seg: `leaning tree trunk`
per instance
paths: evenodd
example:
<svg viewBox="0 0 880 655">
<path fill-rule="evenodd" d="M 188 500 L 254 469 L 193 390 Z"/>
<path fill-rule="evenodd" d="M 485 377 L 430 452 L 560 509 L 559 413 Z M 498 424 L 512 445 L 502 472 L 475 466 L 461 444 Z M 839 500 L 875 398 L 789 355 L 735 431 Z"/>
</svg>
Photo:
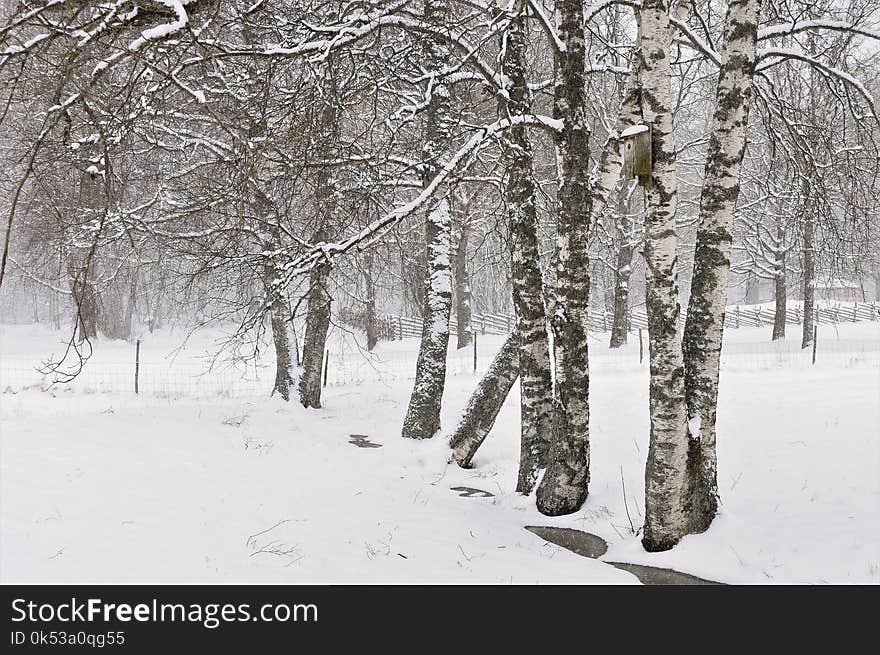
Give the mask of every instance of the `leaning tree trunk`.
<svg viewBox="0 0 880 655">
<path fill-rule="evenodd" d="M 518 335 L 514 332 L 506 340 L 471 397 L 459 423 L 450 440 L 450 446 L 453 450 L 451 460 L 462 467 L 469 467 L 474 455 L 492 428 L 499 412 L 517 377 L 520 347 Z"/>
<path fill-rule="evenodd" d="M 467 266 L 468 241 L 470 230 L 466 213 L 462 220 L 456 252 L 454 277 L 455 283 L 456 316 L 457 328 L 457 349 L 462 349 L 472 343 L 472 322 L 470 278 Z"/>
<path fill-rule="evenodd" d="M 772 340 L 785 339 L 787 303 L 786 278 L 786 254 L 784 248 L 784 230 L 781 224 L 777 228 L 775 273 L 774 280 L 774 291 L 775 305 L 774 320 Z"/>
<path fill-rule="evenodd" d="M 701 194 L 691 290 L 683 339 L 685 366 L 685 387 L 690 441 L 688 455 L 689 488 L 686 500 L 691 532 L 703 532 L 709 527 L 717 511 L 716 417 L 719 375 L 732 239 L 731 230 L 740 187 L 741 164 L 745 150 L 749 111 L 753 93 L 753 81 L 756 59 L 757 29 L 761 0 L 730 0 L 725 25 L 725 43 L 715 101 L 715 107 Z M 663 537 L 656 544 L 662 545 Z"/>
<path fill-rule="evenodd" d="M 554 406 L 549 347 L 538 243 L 536 197 L 532 168 L 533 162 L 532 148 L 524 127 L 515 126 L 506 131 L 501 141 L 506 163 L 506 179 L 505 198 L 509 222 L 513 303 L 516 315 L 516 331 L 519 336 L 519 371 L 521 394 L 521 453 L 516 491 L 531 494 L 541 469 L 546 468 L 549 449 L 552 439 Z M 515 117 L 529 113 L 531 99 L 526 77 L 526 39 L 524 18 L 520 15 L 512 18 L 502 39 L 504 43 L 503 72 L 508 82 L 506 93 L 499 106 L 502 117 Z"/>
<path fill-rule="evenodd" d="M 537 508 L 546 515 L 569 514 L 579 509 L 587 497 L 589 480 L 588 327 L 588 237 L 592 224 L 591 206 L 589 159 L 589 123 L 586 110 L 585 85 L 586 58 L 583 7 L 583 0 L 561 0 L 557 3 L 558 31 L 565 48 L 559 55 L 554 100 L 554 116 L 562 121 L 563 129 L 557 144 L 561 166 L 560 187 L 557 194 L 557 241 L 554 309 L 551 316 L 556 378 L 553 437 L 548 467 L 537 490 Z"/>
<path fill-rule="evenodd" d="M 445 383 L 447 353 L 452 295 L 452 280 L 450 259 L 451 237 L 451 217 L 448 200 L 444 197 L 428 212 L 425 223 L 425 236 L 427 260 L 424 287 L 423 327 L 414 385 L 402 431 L 402 437 L 421 439 L 431 437 L 440 430 L 440 413 Z M 433 73 L 430 84 L 430 98 L 426 113 L 423 183 L 426 187 L 439 171 L 441 156 L 452 129 L 450 92 L 443 79 L 438 77 L 439 73 L 447 64 L 450 53 L 449 47 L 438 37 L 426 38 L 425 53 L 426 68 Z M 447 26 L 450 12 L 448 0 L 426 0 L 423 8 L 426 22 L 433 25 Z"/>
<path fill-rule="evenodd" d="M 650 365 L 649 401 L 650 439 L 645 476 L 645 519 L 642 544 L 648 551 L 668 549 L 686 533 L 687 527 L 684 505 L 687 451 L 686 409 L 684 399 L 684 375 L 682 349 L 677 327 L 680 312 L 677 278 L 677 236 L 676 227 L 677 189 L 675 136 L 673 131 L 670 58 L 672 36 L 666 0 L 645 0 L 639 12 L 639 49 L 643 120 L 651 127 L 652 149 L 652 173 L 646 181 L 646 204 L 644 256 L 646 268 L 646 307 L 648 318 Z"/>
</svg>

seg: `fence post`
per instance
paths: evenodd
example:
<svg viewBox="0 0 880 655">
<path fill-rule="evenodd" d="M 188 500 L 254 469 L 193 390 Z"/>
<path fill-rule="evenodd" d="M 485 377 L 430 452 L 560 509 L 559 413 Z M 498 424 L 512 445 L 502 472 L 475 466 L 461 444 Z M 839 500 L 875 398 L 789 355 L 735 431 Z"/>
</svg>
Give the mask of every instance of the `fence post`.
<svg viewBox="0 0 880 655">
<path fill-rule="evenodd" d="M 741 306 L 737 305 L 735 314 L 736 318 L 736 328 L 739 329 L 740 327 L 740 307 Z"/>
<path fill-rule="evenodd" d="M 482 334 L 485 335 L 486 333 L 486 320 L 485 315 L 483 315 L 482 320 Z"/>
<path fill-rule="evenodd" d="M 477 370 L 477 335 L 476 331 L 473 331 L 473 369 L 475 373 Z"/>
<path fill-rule="evenodd" d="M 327 386 L 328 377 L 329 359 L 329 350 L 325 350 L 324 365 L 323 387 Z"/>
<path fill-rule="evenodd" d="M 134 380 L 134 391 L 137 396 L 139 393 L 139 359 L 140 343 L 140 339 L 136 339 L 136 355 L 135 359 Z"/>
<path fill-rule="evenodd" d="M 402 318 L 399 316 L 397 316 L 397 328 L 398 340 L 402 340 L 403 338 Z"/>
<path fill-rule="evenodd" d="M 815 364 L 816 360 L 817 342 L 817 325 L 814 325 L 813 335 L 812 354 L 812 364 Z"/>
<path fill-rule="evenodd" d="M 643 356 L 644 352 L 643 345 L 643 338 L 642 334 L 643 332 L 642 328 L 638 328 L 639 346 L 639 360 L 640 366 L 643 362 Z"/>
</svg>

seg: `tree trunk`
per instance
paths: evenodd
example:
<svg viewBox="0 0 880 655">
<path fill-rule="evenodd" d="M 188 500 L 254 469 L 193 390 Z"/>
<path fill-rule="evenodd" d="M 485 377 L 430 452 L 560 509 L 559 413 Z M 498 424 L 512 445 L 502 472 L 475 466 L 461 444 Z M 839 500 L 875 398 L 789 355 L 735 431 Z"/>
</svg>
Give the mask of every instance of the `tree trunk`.
<svg viewBox="0 0 880 655">
<path fill-rule="evenodd" d="M 516 331 L 519 336 L 519 372 L 521 391 L 521 448 L 517 492 L 531 494 L 541 469 L 546 468 L 549 449 L 552 438 L 554 405 L 546 315 L 538 245 L 537 220 L 532 148 L 524 127 L 516 126 L 507 130 L 501 141 L 506 163 L 506 179 L 505 196 L 510 234 L 512 294 L 517 323 Z M 526 50 L 525 19 L 520 15 L 512 19 L 502 39 L 504 44 L 503 71 L 509 83 L 499 108 L 502 117 L 513 117 L 526 114 L 530 109 L 531 97 L 526 78 Z"/>
<path fill-rule="evenodd" d="M 451 460 L 463 468 L 469 467 L 473 456 L 492 428 L 498 413 L 518 376 L 519 344 L 518 336 L 514 331 L 506 340 L 469 400 L 467 407 L 457 427 L 450 440 L 450 446 L 453 450 Z"/>
<path fill-rule="evenodd" d="M 77 267 L 69 262 L 68 267 L 68 278 L 76 313 L 75 321 L 79 341 L 91 340 L 97 337 L 100 314 L 100 306 L 98 294 L 90 279 L 90 271 L 83 267 Z"/>
<path fill-rule="evenodd" d="M 374 257 L 372 252 L 367 252 L 364 258 L 365 265 L 362 269 L 366 290 L 366 297 L 364 313 L 364 325 L 366 333 L 367 343 L 367 350 L 372 351 L 378 342 L 378 321 L 376 313 L 375 284 L 374 273 Z"/>
<path fill-rule="evenodd" d="M 455 281 L 456 314 L 457 328 L 457 349 L 462 349 L 472 343 L 471 302 L 470 278 L 467 266 L 468 240 L 470 231 L 466 212 L 462 219 L 461 227 L 456 252 L 454 277 Z"/>
<path fill-rule="evenodd" d="M 624 188 L 620 196 L 618 229 L 620 241 L 615 268 L 614 296 L 613 301 L 613 321 L 610 338 L 610 348 L 617 348 L 626 344 L 629 328 L 629 284 L 632 271 L 632 261 L 635 249 L 635 244 L 633 238 L 633 223 L 630 213 L 630 197 Z"/>
<path fill-rule="evenodd" d="M 685 509 L 689 512 L 690 532 L 703 532 L 709 527 L 717 511 L 716 419 L 719 375 L 732 239 L 731 232 L 735 208 L 740 189 L 740 168 L 745 149 L 749 111 L 753 94 L 753 80 L 756 58 L 757 26 L 762 0 L 730 0 L 725 26 L 725 43 L 716 95 L 715 107 L 702 188 L 691 291 L 683 340 L 685 363 L 685 384 L 689 431 L 688 456 L 689 486 Z M 675 538 L 676 530 L 666 536 Z"/>
<path fill-rule="evenodd" d="M 451 237 L 451 217 L 448 200 L 444 197 L 427 214 L 425 225 L 425 236 L 427 260 L 424 287 L 423 327 L 414 385 L 402 431 L 402 437 L 421 439 L 431 437 L 440 430 L 440 412 L 445 383 L 447 353 L 452 295 L 452 280 L 450 259 Z M 447 45 L 438 38 L 427 38 L 425 46 L 426 68 L 435 75 L 431 80 L 430 99 L 426 113 L 423 184 L 427 185 L 436 175 L 439 169 L 441 157 L 452 128 L 450 92 L 444 81 L 435 77 L 446 65 L 450 53 Z M 425 0 L 424 11 L 426 22 L 446 27 L 450 13 L 448 0 Z"/>
<path fill-rule="evenodd" d="M 136 307 L 137 287 L 137 275 L 135 271 L 132 275 L 129 286 L 129 292 L 124 315 L 124 330 L 127 338 L 130 338 L 132 334 L 133 323 L 133 319 Z"/>
<path fill-rule="evenodd" d="M 272 395 L 276 393 L 285 401 L 290 401 L 290 388 L 295 385 L 297 371 L 293 363 L 291 355 L 290 333 L 291 319 L 287 299 L 277 293 L 270 308 L 270 320 L 276 359 L 276 372 Z M 320 394 L 317 400 L 320 404 Z"/>
<path fill-rule="evenodd" d="M 326 338 L 330 321 L 332 299 L 327 286 L 329 282 L 330 270 L 329 264 L 323 263 L 313 269 L 310 276 L 310 287 L 308 292 L 307 311 L 302 362 L 302 372 L 299 384 L 300 401 L 304 408 L 321 408 L 321 399 L 322 381 L 321 376 L 326 344 Z M 326 234 L 320 229 L 315 235 L 313 241 L 317 243 L 326 240 Z"/>
<path fill-rule="evenodd" d="M 592 228 L 591 198 L 589 162 L 589 124 L 586 113 L 585 82 L 586 61 L 583 4 L 582 0 L 561 0 L 557 3 L 558 33 L 566 49 L 559 54 L 554 100 L 554 117 L 563 121 L 563 129 L 557 144 L 561 169 L 560 187 L 557 193 L 557 241 L 554 309 L 551 317 L 556 379 L 553 438 L 548 468 L 537 491 L 537 508 L 546 515 L 569 514 L 579 509 L 587 497 L 589 480 L 588 327 L 588 303 L 589 285 L 588 236 Z"/>
<path fill-rule="evenodd" d="M 806 191 L 805 195 L 806 203 L 804 215 L 803 242 L 802 256 L 803 260 L 803 327 L 801 348 L 805 349 L 811 347 L 813 340 L 813 335 L 815 320 L 815 292 L 816 280 L 815 241 L 816 219 L 815 214 L 817 203 L 810 197 L 811 191 L 810 185 L 808 181 L 804 184 Z"/>
<path fill-rule="evenodd" d="M 776 255 L 776 259 L 774 283 L 775 305 L 774 320 L 772 340 L 785 339 L 787 303 L 786 278 L 786 255 L 783 247 L 784 241 L 784 230 L 780 223 L 777 229 Z"/>
<path fill-rule="evenodd" d="M 646 306 L 648 321 L 650 368 L 649 400 L 650 440 L 645 473 L 645 521 L 642 544 L 649 551 L 668 549 L 686 533 L 684 495 L 686 475 L 687 443 L 683 358 L 677 327 L 680 312 L 677 278 L 677 234 L 676 230 L 677 188 L 675 138 L 673 130 L 670 61 L 672 37 L 666 0 L 645 0 L 639 13 L 639 48 L 643 119 L 651 127 L 653 164 L 651 176 L 646 181 L 646 203 L 644 255 L 646 268 Z"/>
</svg>

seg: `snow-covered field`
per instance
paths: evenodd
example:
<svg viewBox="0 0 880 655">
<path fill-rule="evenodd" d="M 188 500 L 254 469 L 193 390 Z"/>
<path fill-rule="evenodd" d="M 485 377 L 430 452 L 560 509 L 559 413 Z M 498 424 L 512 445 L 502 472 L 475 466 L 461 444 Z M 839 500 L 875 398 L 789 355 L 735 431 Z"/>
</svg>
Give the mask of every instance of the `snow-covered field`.
<svg viewBox="0 0 880 655">
<path fill-rule="evenodd" d="M 84 374 L 70 386 L 47 388 L 33 367 L 59 347 L 63 336 L 39 326 L 0 326 L 0 582 L 280 582 L 297 583 L 388 582 L 637 583 L 632 575 L 549 544 L 523 529 L 525 525 L 564 525 L 597 533 L 610 543 L 604 559 L 665 566 L 725 582 L 880 582 L 880 323 L 820 325 L 816 365 L 800 348 L 796 325 L 784 343 L 770 343 L 768 328 L 727 331 L 719 414 L 720 515 L 706 534 L 688 537 L 670 553 L 646 554 L 639 545 L 647 436 L 647 361 L 640 364 L 636 337 L 624 349 L 609 352 L 605 334 L 591 343 L 592 482 L 586 506 L 570 518 L 547 519 L 536 512 L 533 501 L 513 493 L 518 455 L 518 397 L 512 394 L 470 471 L 447 465 L 446 437 L 418 443 L 400 439 L 418 341 L 384 343 L 366 360 L 353 336 L 337 329 L 332 338 L 324 410 L 313 411 L 265 397 L 272 380 L 271 354 L 257 366 L 225 363 L 205 373 L 218 334 L 200 335 L 170 357 L 184 334 L 166 332 L 145 338 L 141 348 L 140 396 L 133 395 L 133 344 L 101 341 Z M 443 430 L 451 429 L 502 337 L 484 336 L 478 340 L 478 372 L 473 372 L 473 351 L 451 351 Z M 496 494 L 491 498 L 459 497 L 453 486 L 475 487 Z M 358 448 L 348 442 L 352 433 L 365 435 L 382 448 Z"/>
</svg>

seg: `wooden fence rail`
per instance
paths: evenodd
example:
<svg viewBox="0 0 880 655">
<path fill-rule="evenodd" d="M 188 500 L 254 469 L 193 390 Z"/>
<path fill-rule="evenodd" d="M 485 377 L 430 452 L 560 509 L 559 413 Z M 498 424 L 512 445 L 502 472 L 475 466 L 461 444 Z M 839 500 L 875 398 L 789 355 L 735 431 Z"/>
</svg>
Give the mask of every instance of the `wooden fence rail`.
<svg viewBox="0 0 880 655">
<path fill-rule="evenodd" d="M 880 302 L 844 304 L 816 309 L 816 322 L 820 324 L 867 321 L 880 321 Z M 728 306 L 725 318 L 725 327 L 730 328 L 773 326 L 776 310 L 771 306 Z M 417 317 L 405 317 L 385 314 L 377 317 L 377 332 L 380 340 L 397 340 L 422 336 L 422 320 Z M 515 325 L 514 316 L 509 314 L 472 314 L 471 329 L 479 334 L 508 334 Z M 609 332 L 613 323 L 613 316 L 610 312 L 590 311 L 590 329 L 597 332 Z M 647 328 L 647 316 L 644 308 L 630 310 L 629 332 Z M 341 311 L 337 317 L 341 322 L 364 329 L 365 325 L 363 313 L 354 311 Z M 800 325 L 802 321 L 802 309 L 798 304 L 786 310 L 786 323 Z M 450 318 L 450 333 L 455 334 L 457 330 L 456 318 Z M 681 321 L 683 327 L 684 316 Z"/>
</svg>

